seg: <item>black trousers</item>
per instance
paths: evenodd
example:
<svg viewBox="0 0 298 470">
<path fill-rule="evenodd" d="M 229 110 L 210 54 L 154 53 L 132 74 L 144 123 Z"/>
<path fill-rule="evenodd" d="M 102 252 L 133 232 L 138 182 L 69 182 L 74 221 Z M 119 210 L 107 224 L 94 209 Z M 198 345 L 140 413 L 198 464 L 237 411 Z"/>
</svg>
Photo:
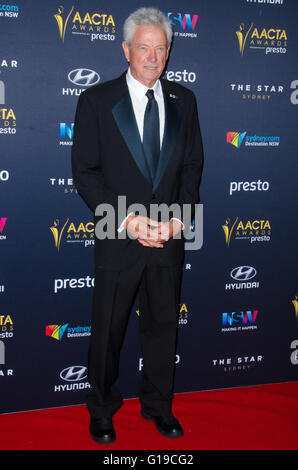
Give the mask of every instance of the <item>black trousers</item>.
<svg viewBox="0 0 298 470">
<path fill-rule="evenodd" d="M 118 377 L 120 354 L 128 322 L 130 312 L 137 293 L 139 293 L 139 330 L 143 361 L 142 375 L 139 394 L 141 405 L 145 412 L 157 416 L 161 415 L 166 416 L 170 414 L 173 395 L 174 367 L 176 348 L 182 266 L 158 266 L 151 262 L 151 248 L 144 248 L 138 261 L 124 270 L 117 271 L 99 267 L 95 268 L 95 280 L 91 337 L 89 351 L 88 378 L 91 386 L 91 390 L 86 399 L 88 409 L 92 418 L 112 416 L 122 405 L 122 396 L 115 383 Z"/>
</svg>

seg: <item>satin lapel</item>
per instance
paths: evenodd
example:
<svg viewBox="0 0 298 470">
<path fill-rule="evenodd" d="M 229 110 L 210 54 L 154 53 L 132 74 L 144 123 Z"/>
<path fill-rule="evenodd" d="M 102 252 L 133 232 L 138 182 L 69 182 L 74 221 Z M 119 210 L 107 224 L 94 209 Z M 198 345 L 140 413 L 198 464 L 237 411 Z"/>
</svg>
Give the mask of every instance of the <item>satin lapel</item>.
<svg viewBox="0 0 298 470">
<path fill-rule="evenodd" d="M 176 142 L 181 121 L 181 111 L 179 106 L 177 102 L 178 97 L 168 93 L 169 92 L 164 91 L 165 117 L 165 123 L 164 134 L 160 156 L 158 167 L 155 178 L 153 187 L 153 191 L 156 190 L 162 178 L 174 149 Z"/>
<path fill-rule="evenodd" d="M 132 156 L 141 172 L 149 183 L 152 184 L 151 178 L 149 170 L 145 156 L 143 152 L 143 148 L 138 129 L 129 93 L 128 91 L 121 100 L 113 107 L 112 111 L 114 118 L 121 133 L 129 149 Z"/>
</svg>

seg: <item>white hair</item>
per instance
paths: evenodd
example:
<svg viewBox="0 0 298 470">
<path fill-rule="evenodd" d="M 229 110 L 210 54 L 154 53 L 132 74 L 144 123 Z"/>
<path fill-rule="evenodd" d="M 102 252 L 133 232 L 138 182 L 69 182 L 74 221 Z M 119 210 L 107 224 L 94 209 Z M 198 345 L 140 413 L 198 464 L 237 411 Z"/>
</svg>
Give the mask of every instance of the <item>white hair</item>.
<svg viewBox="0 0 298 470">
<path fill-rule="evenodd" d="M 173 34 L 170 20 L 160 11 L 154 8 L 140 8 L 134 12 L 128 17 L 124 23 L 123 30 L 123 37 L 128 46 L 131 46 L 132 40 L 137 26 L 146 25 L 152 25 L 158 28 L 163 28 L 166 34 L 167 40 L 167 47 L 171 44 Z"/>
</svg>

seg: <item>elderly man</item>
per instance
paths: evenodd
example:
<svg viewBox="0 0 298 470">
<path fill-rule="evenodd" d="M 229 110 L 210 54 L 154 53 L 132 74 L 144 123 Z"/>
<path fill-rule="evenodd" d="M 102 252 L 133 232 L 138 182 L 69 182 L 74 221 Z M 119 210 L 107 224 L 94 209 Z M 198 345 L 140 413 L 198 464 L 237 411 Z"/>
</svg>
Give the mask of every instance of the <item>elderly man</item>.
<svg viewBox="0 0 298 470">
<path fill-rule="evenodd" d="M 116 385 L 118 375 L 120 354 L 130 311 L 137 293 L 139 297 L 139 332 L 144 363 L 139 394 L 142 418 L 153 421 L 159 433 L 170 438 L 183 436 L 182 427 L 172 413 L 173 385 L 179 299 L 184 252 L 183 231 L 190 222 L 183 217 L 183 211 L 168 212 L 167 217 L 150 217 L 150 209 L 157 205 L 175 206 L 181 209 L 185 204 L 190 207 L 192 216 L 197 202 L 202 163 L 202 150 L 195 98 L 192 92 L 179 85 L 160 78 L 168 58 L 172 37 L 171 23 L 160 11 L 150 8 L 141 8 L 129 16 L 124 25 L 123 51 L 129 64 L 129 70 L 118 78 L 91 88 L 80 95 L 76 115 L 72 159 L 74 180 L 78 191 L 94 214 L 96 224 L 103 220 L 103 203 L 114 209 L 116 228 L 114 237 L 95 237 L 95 281 L 88 371 L 91 390 L 87 398 L 87 406 L 91 417 L 90 434 L 96 442 L 105 444 L 114 442 L 116 437 L 112 417 L 122 404 L 122 397 Z M 121 196 L 132 209 L 121 215 L 119 208 Z M 136 204 L 146 209 L 146 213 L 135 210 Z"/>
</svg>

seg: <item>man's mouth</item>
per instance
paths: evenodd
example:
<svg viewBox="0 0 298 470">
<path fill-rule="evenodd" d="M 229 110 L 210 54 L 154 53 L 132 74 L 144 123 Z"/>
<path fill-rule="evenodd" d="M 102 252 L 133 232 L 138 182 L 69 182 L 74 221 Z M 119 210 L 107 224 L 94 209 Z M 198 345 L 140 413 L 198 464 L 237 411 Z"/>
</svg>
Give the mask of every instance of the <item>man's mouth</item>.
<svg viewBox="0 0 298 470">
<path fill-rule="evenodd" d="M 158 70 L 158 67 L 157 66 L 145 65 L 144 67 L 145 69 L 155 71 L 153 70 Z"/>
</svg>

